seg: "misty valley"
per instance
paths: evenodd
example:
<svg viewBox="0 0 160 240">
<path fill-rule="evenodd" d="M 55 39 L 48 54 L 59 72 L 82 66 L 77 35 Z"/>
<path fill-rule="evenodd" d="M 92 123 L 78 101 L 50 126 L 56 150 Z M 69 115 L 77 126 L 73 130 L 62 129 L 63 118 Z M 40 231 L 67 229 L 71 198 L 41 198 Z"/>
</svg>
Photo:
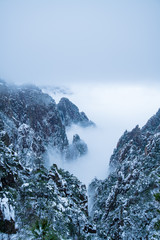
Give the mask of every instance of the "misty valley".
<svg viewBox="0 0 160 240">
<path fill-rule="evenodd" d="M 103 239 L 114 240 L 160 239 L 160 122 L 160 110 L 141 128 L 137 125 L 132 131 L 125 131 L 120 138 L 110 158 L 109 165 L 106 160 L 105 175 L 101 179 L 93 176 L 101 163 L 99 149 L 98 127 L 96 123 L 88 118 L 87 113 L 80 112 L 78 107 L 67 98 L 64 91 L 59 90 L 63 97 L 56 103 L 54 99 L 42 89 L 33 85 L 25 85 L 19 86 L 0 80 L 0 239 L 7 240 L 33 239 L 52 240 L 99 240 Z M 83 137 L 88 135 L 87 143 Z M 95 164 L 94 155 L 96 155 L 97 160 Z M 89 141 L 93 145 L 90 149 Z M 107 144 L 104 138 L 103 144 Z"/>
<path fill-rule="evenodd" d="M 160 0 L 136 0 L 132 1 L 124 0 L 94 0 L 0 0 L 0 240 L 160 240 L 160 63 Z"/>
</svg>

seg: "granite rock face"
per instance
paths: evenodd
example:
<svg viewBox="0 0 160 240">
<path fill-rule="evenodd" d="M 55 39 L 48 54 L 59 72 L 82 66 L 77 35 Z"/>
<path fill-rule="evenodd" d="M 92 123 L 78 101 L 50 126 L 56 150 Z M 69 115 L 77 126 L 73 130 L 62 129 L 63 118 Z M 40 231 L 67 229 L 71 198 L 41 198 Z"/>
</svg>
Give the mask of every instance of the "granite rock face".
<svg viewBox="0 0 160 240">
<path fill-rule="evenodd" d="M 159 223 L 160 215 L 157 210 L 160 209 L 160 204 L 155 198 L 155 193 L 158 196 L 160 188 L 160 131 L 160 110 L 154 115 L 141 130 L 137 125 L 130 133 L 126 131 L 119 141 L 110 160 L 110 175 L 103 181 L 96 180 L 91 183 L 89 189 L 92 205 L 90 209 L 90 214 L 97 227 L 97 233 L 99 237 L 98 239 L 112 239 L 116 240 L 120 239 L 124 240 L 141 239 L 160 239 Z"/>
<path fill-rule="evenodd" d="M 65 128 L 68 126 L 68 123 L 62 119 L 62 113 L 59 109 L 59 105 L 57 106 L 55 102 L 49 95 L 44 93 L 38 88 L 34 86 L 30 85 L 18 87 L 14 85 L 9 85 L 1 80 L 0 83 L 0 138 L 4 141 L 6 145 L 13 145 L 16 151 L 21 159 L 22 163 L 28 166 L 32 166 L 34 163 L 34 158 L 40 157 L 47 152 L 48 147 L 53 149 L 62 155 L 63 158 L 68 157 L 68 151 L 69 151 L 76 146 L 69 146 Z M 70 105 L 70 110 L 74 116 L 69 115 L 70 123 L 72 122 L 76 123 L 83 122 L 83 123 L 88 121 L 89 126 L 89 121 L 85 114 L 83 118 L 78 118 L 75 122 L 75 117 L 77 113 L 77 107 L 68 100 Z M 63 118 L 66 119 L 68 118 L 68 112 L 63 113 Z M 70 152 L 70 158 L 75 160 L 75 154 Z M 82 154 L 80 152 L 77 157 Z M 85 154 L 86 150 L 82 153 Z M 24 158 L 23 156 L 27 156 Z"/>
<path fill-rule="evenodd" d="M 35 157 L 39 157 L 45 152 L 48 145 L 56 149 L 63 154 L 68 146 L 68 142 L 67 137 L 65 131 L 65 126 L 62 124 L 61 119 L 54 100 L 48 95 L 43 93 L 40 89 L 34 86 L 24 86 L 20 87 L 7 85 L 7 83 L 1 81 L 0 90 L 0 114 L 1 136 L 2 140 L 6 142 L 8 145 L 13 145 L 19 156 L 24 160 L 23 155 L 28 156 L 25 159 L 26 162 L 23 160 L 23 164 L 29 165 L 33 164 L 33 160 Z"/>
<path fill-rule="evenodd" d="M 81 126 L 85 127 L 90 126 L 94 126 L 95 124 L 91 121 L 88 118 L 84 112 L 79 112 L 79 110 L 77 106 L 72 103 L 69 99 L 65 98 L 61 98 L 57 106 L 60 113 L 61 119 L 65 126 L 71 126 L 73 124 L 79 124 Z"/>
</svg>

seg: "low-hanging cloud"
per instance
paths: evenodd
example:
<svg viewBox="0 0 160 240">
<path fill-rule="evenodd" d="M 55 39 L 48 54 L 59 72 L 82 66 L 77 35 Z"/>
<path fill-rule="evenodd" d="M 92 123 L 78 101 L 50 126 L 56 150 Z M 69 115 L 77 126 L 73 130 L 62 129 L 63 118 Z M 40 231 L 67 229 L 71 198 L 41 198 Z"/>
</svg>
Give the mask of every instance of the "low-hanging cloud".
<svg viewBox="0 0 160 240">
<path fill-rule="evenodd" d="M 84 183 L 87 185 L 91 182 L 94 177 L 97 177 L 101 179 L 107 178 L 106 177 L 108 173 L 108 166 L 109 160 L 111 153 L 111 149 L 113 148 L 112 143 L 112 141 L 107 143 L 106 140 L 107 139 L 105 135 L 106 131 L 103 130 L 105 129 L 100 129 L 96 127 L 93 127 L 83 128 L 79 126 L 75 125 L 73 125 L 67 132 L 68 139 L 72 142 L 73 135 L 77 133 L 87 144 L 88 146 L 88 152 L 86 155 L 75 160 L 65 161 L 60 158 L 54 151 L 50 149 L 48 153 L 49 153 L 49 164 L 51 164 L 55 163 L 60 167 L 67 170 L 72 173 L 77 177 Z"/>
<path fill-rule="evenodd" d="M 57 158 L 54 154 L 50 152 L 50 163 L 56 163 L 58 166 L 68 170 L 76 176 L 87 185 L 91 182 L 94 177 L 101 179 L 107 178 L 108 172 L 108 168 L 110 157 L 119 139 L 125 130 L 131 131 L 138 123 L 142 127 L 151 116 L 156 113 L 159 107 L 160 98 L 158 89 L 154 88 L 149 88 L 144 86 L 134 85 L 116 85 L 112 86 L 108 85 L 100 85 L 98 84 L 85 86 L 83 85 L 74 86 L 72 89 L 73 94 L 68 96 L 76 105 L 88 115 L 88 117 L 96 123 L 96 128 L 92 127 L 84 128 L 74 125 L 71 128 L 67 129 L 67 135 L 70 142 L 71 143 L 74 134 L 78 133 L 81 138 L 87 143 L 89 152 L 84 156 L 74 161 L 64 162 Z M 56 95 L 56 101 L 59 101 L 58 95 Z"/>
</svg>

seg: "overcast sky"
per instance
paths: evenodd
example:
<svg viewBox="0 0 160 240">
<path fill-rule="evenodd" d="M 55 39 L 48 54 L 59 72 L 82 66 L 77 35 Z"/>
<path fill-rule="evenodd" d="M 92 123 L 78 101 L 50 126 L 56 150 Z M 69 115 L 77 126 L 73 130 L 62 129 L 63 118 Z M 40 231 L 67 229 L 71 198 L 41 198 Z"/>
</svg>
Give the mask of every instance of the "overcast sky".
<svg viewBox="0 0 160 240">
<path fill-rule="evenodd" d="M 0 0 L 0 77 L 7 80 L 17 82 L 30 82 L 44 84 L 59 84 L 66 85 L 73 82 L 84 82 L 88 81 L 109 82 L 118 82 L 127 81 L 128 83 L 135 82 L 148 83 L 146 82 L 158 83 L 160 78 L 160 0 L 63 0 Z"/>
</svg>

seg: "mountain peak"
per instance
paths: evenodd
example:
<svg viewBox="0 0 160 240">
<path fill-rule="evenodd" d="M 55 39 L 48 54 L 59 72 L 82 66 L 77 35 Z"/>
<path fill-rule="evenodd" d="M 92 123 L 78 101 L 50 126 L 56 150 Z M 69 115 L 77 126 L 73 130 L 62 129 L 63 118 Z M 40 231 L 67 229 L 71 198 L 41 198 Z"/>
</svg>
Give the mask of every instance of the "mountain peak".
<svg viewBox="0 0 160 240">
<path fill-rule="evenodd" d="M 160 109 L 159 109 L 156 114 L 149 119 L 142 129 L 142 132 L 147 132 L 145 131 L 152 132 L 157 132 L 155 131 L 160 130 Z"/>
<path fill-rule="evenodd" d="M 92 126 L 96 125 L 91 121 L 88 118 L 84 112 L 79 112 L 79 108 L 68 99 L 63 97 L 59 102 L 57 106 L 58 109 L 60 113 L 61 119 L 62 117 L 62 122 L 67 126 L 71 126 L 73 124 L 77 124 L 83 127 Z"/>
</svg>

